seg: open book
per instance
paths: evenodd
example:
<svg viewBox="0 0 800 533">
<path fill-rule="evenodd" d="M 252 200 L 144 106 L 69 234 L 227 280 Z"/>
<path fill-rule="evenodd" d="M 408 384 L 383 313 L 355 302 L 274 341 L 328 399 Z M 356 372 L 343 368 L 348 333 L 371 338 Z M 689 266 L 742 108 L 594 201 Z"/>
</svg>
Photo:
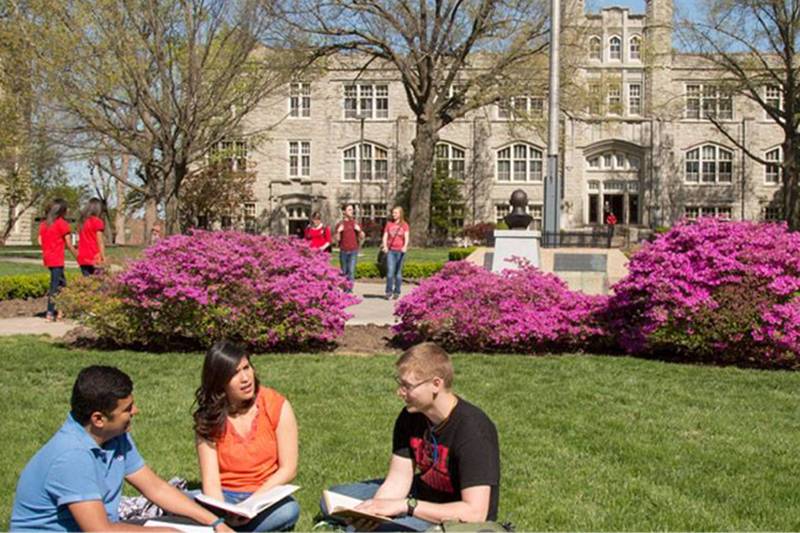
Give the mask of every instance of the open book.
<svg viewBox="0 0 800 533">
<path fill-rule="evenodd" d="M 354 520 L 365 519 L 380 523 L 385 523 L 392 522 L 391 518 L 385 516 L 369 513 L 355 509 L 363 500 L 325 490 L 323 490 L 323 497 L 329 515 L 348 520 Z"/>
<path fill-rule="evenodd" d="M 265 492 L 252 497 L 245 501 L 238 504 L 233 504 L 202 494 L 195 495 L 196 500 L 207 506 L 251 519 L 261 512 L 282 500 L 299 489 L 301 487 L 294 485 L 279 485 Z"/>
<path fill-rule="evenodd" d="M 172 522 L 164 520 L 155 519 L 151 519 L 144 523 L 144 527 L 171 528 L 186 533 L 213 533 L 214 529 L 208 526 L 192 525 L 180 522 Z"/>
</svg>

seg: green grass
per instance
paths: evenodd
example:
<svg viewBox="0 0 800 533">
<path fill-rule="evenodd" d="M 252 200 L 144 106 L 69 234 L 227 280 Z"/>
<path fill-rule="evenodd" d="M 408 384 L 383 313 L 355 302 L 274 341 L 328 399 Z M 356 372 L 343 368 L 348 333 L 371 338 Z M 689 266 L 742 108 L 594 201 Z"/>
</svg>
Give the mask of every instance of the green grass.
<svg viewBox="0 0 800 533">
<path fill-rule="evenodd" d="M 450 248 L 446 247 L 432 248 L 415 248 L 411 247 L 406 258 L 406 262 L 413 261 L 427 261 L 446 262 L 448 259 L 448 252 Z M 358 260 L 360 262 L 364 261 L 375 262 L 378 252 L 378 247 L 367 247 L 361 249 Z M 340 263 L 338 249 L 336 249 L 332 255 L 331 259 L 331 263 L 338 267 Z"/>
<path fill-rule="evenodd" d="M 41 258 L 41 251 L 40 247 L 34 245 L 32 246 L 8 246 L 0 247 L 0 259 L 7 257 L 26 258 Z M 138 257 L 144 247 L 140 246 L 106 246 L 106 255 L 112 260 L 119 259 L 119 260 Z M 65 258 L 68 260 L 74 259 L 67 251 Z"/>
<path fill-rule="evenodd" d="M 502 461 L 501 518 L 513 520 L 520 530 L 797 530 L 800 526 L 800 492 L 797 487 L 800 423 L 800 374 L 678 365 L 627 358 L 578 356 L 544 357 L 461 355 L 455 357 L 458 393 L 484 408 L 499 427 Z M 0 529 L 7 527 L 16 479 L 27 460 L 58 428 L 66 416 L 70 388 L 79 367 L 94 363 L 118 365 L 133 376 L 140 415 L 135 419 L 133 433 L 144 457 L 163 478 L 179 475 L 195 481 L 198 477 L 191 427 L 191 402 L 203 359 L 197 354 L 154 354 L 127 352 L 90 352 L 65 349 L 31 337 L 0 339 L 0 384 L 4 393 L 0 409 L 0 439 L 6 451 L 0 458 Z M 292 401 L 300 424 L 300 531 L 311 529 L 321 490 L 328 485 L 384 475 L 389 460 L 393 420 L 402 405 L 392 392 L 392 358 L 321 355 L 269 355 L 254 359 L 261 381 L 280 390 Z"/>
<path fill-rule="evenodd" d="M 4 261 L 0 258 L 0 276 L 6 276 L 22 274 L 28 274 L 47 273 L 48 269 L 41 264 L 29 263 L 19 263 L 8 261 Z M 67 268 L 66 272 L 80 272 L 78 268 Z"/>
</svg>

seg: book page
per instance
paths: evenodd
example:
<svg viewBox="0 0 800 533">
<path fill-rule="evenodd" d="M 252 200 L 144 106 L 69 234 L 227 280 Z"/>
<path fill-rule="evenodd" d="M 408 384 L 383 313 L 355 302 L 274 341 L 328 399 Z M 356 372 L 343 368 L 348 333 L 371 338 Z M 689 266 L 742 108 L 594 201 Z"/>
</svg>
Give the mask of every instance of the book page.
<svg viewBox="0 0 800 533">
<path fill-rule="evenodd" d="M 342 518 L 355 519 L 367 519 L 381 523 L 392 522 L 391 518 L 384 516 L 370 513 L 355 509 L 363 500 L 325 490 L 323 493 L 323 497 L 330 515 Z"/>
<path fill-rule="evenodd" d="M 231 504 L 203 494 L 199 494 L 195 497 L 198 501 L 215 508 L 234 514 L 248 518 L 253 518 L 260 512 L 283 499 L 299 489 L 301 487 L 294 485 L 279 485 L 262 494 L 260 494 L 247 503 Z"/>
<path fill-rule="evenodd" d="M 293 485 L 279 485 L 267 491 L 252 498 L 247 506 L 243 502 L 236 506 L 253 513 L 253 516 L 262 510 L 267 508 L 290 495 L 299 489 L 299 486 Z"/>
<path fill-rule="evenodd" d="M 176 522 L 171 522 L 155 519 L 151 519 L 144 523 L 144 527 L 172 528 L 187 533 L 213 533 L 214 529 L 208 526 L 194 525 Z"/>
</svg>

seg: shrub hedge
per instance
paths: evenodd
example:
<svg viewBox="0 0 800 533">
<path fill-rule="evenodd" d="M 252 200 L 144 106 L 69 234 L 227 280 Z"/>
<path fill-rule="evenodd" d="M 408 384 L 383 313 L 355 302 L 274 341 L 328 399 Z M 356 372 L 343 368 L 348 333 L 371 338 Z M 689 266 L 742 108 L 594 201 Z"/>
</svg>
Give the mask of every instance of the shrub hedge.
<svg viewBox="0 0 800 533">
<path fill-rule="evenodd" d="M 23 299 L 37 298 L 46 296 L 49 289 L 50 279 L 50 275 L 47 271 L 41 273 L 25 274 L 21 274 L 5 276 L 0 276 L 0 300 Z M 66 274 L 68 282 L 75 279 L 77 276 L 71 273 Z"/>
<path fill-rule="evenodd" d="M 477 247 L 471 246 L 472 247 L 458 248 L 453 248 L 449 249 L 448 254 L 448 261 L 456 261 L 465 259 L 475 251 Z"/>
<path fill-rule="evenodd" d="M 157 347 L 174 345 L 207 346 L 222 338 L 238 340 L 259 351 L 305 348 L 328 345 L 342 333 L 346 319 L 352 316 L 344 310 L 359 300 L 344 291 L 351 286 L 328 261 L 329 256 L 294 238 L 255 236 L 233 231 L 217 232 L 196 231 L 186 235 L 176 235 L 160 241 L 145 251 L 142 259 L 129 263 L 123 272 L 105 279 L 75 284 L 62 292 L 63 307 L 80 320 L 118 344 L 134 344 Z"/>
</svg>

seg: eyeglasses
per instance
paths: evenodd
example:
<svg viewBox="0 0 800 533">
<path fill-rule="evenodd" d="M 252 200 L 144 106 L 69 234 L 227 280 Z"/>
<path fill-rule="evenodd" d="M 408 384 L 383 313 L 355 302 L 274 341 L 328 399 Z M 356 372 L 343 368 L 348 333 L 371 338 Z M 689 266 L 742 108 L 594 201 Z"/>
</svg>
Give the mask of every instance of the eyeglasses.
<svg viewBox="0 0 800 533">
<path fill-rule="evenodd" d="M 406 382 L 399 377 L 395 375 L 394 379 L 399 389 L 407 393 L 412 391 L 423 384 L 431 381 L 435 378 L 432 377 L 424 380 L 417 383 L 413 384 Z"/>
</svg>

